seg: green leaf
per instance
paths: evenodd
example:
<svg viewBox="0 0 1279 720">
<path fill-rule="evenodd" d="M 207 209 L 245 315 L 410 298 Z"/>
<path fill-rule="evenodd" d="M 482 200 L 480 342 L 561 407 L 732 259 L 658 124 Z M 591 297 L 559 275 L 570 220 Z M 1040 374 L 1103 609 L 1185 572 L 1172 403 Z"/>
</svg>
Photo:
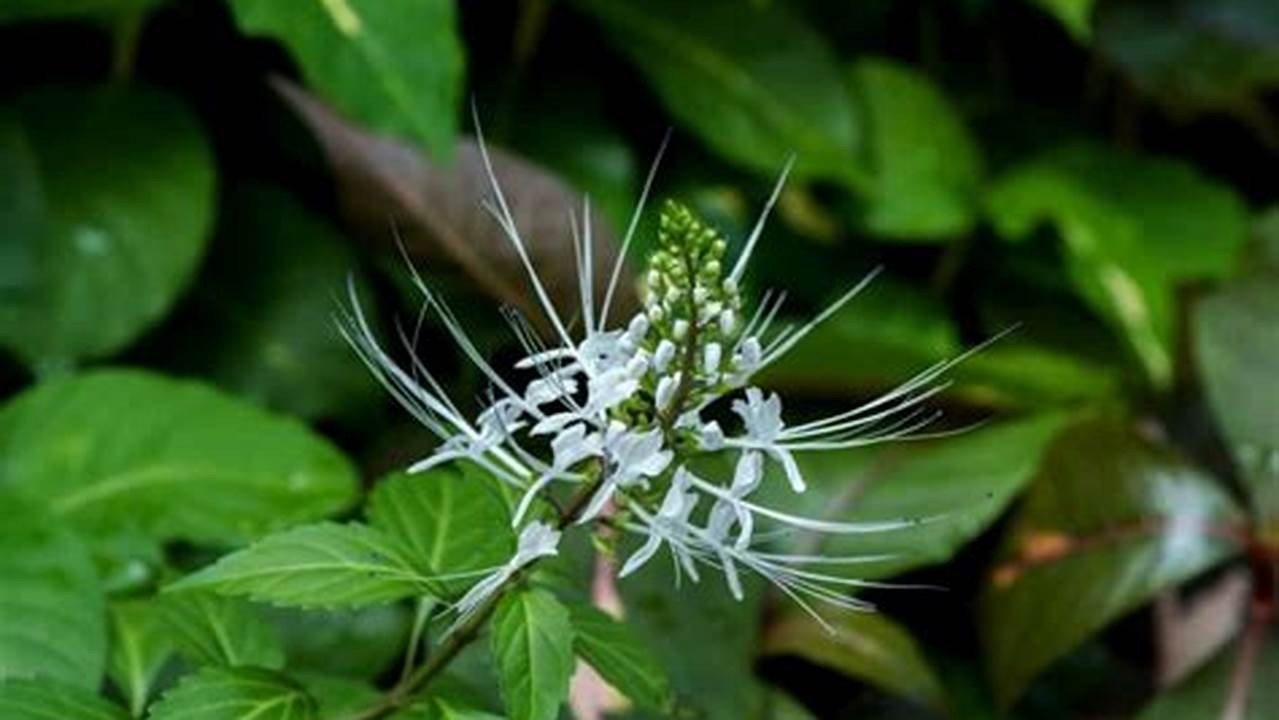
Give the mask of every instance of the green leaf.
<svg viewBox="0 0 1279 720">
<path fill-rule="evenodd" d="M 994 186 L 987 199 L 989 212 L 997 231 L 1008 240 L 1022 240 L 1043 222 L 1055 227 L 1065 247 L 1070 273 L 1078 292 L 1125 338 L 1154 384 L 1164 386 L 1172 380 L 1171 346 L 1174 328 L 1174 289 L 1178 282 L 1196 278 L 1225 276 L 1232 268 L 1247 235 L 1247 217 L 1243 203 L 1231 189 L 1174 160 L 1127 154 L 1094 146 L 1076 145 L 1049 152 L 1010 171 Z"/>
<path fill-rule="evenodd" d="M 618 621 L 591 605 L 576 603 L 568 605 L 573 625 L 575 651 L 587 662 L 614 688 L 644 707 L 658 711 L 667 710 L 671 700 L 670 685 L 665 670 L 631 626 Z"/>
<path fill-rule="evenodd" d="M 863 171 L 856 168 L 857 127 L 853 105 L 834 57 L 825 40 L 778 4 L 746 5 L 730 0 L 710 0 L 692 3 L 668 0 L 654 2 L 578 0 L 577 4 L 599 19 L 606 34 L 646 77 L 675 120 L 694 132 L 713 150 L 732 161 L 767 174 L 777 174 L 789 153 L 797 154 L 796 173 L 802 177 L 823 177 L 860 185 L 864 180 Z"/>
<path fill-rule="evenodd" d="M 284 652 L 273 630 L 250 603 L 239 599 L 220 596 L 209 592 L 189 591 L 168 594 L 159 600 L 159 610 L 174 640 L 188 660 L 197 665 L 246 666 L 279 669 L 284 666 Z"/>
<path fill-rule="evenodd" d="M 1076 41 L 1082 44 L 1088 43 L 1093 37 L 1092 18 L 1095 0 L 1027 0 L 1032 4 L 1039 7 L 1045 12 L 1053 16 Z"/>
<path fill-rule="evenodd" d="M 66 685 L 46 679 L 26 679 L 6 678 L 0 680 L 0 715 L 7 720 L 60 720 L 64 718 L 78 720 L 126 720 L 130 717 L 123 709 L 81 687 Z"/>
<path fill-rule="evenodd" d="M 819 611 L 828 628 L 824 627 L 807 614 L 795 608 L 788 609 L 785 616 L 768 624 L 762 647 L 764 654 L 796 656 L 865 682 L 882 690 L 911 699 L 930 708 L 944 712 L 947 704 L 942 684 L 922 651 L 907 629 L 882 614 L 844 610 L 832 607 L 822 607 Z"/>
<path fill-rule="evenodd" d="M 440 158 L 450 155 L 456 130 L 464 67 L 463 49 L 457 34 L 454 2 L 447 0 L 229 0 L 237 24 L 245 34 L 272 38 L 285 46 L 298 65 L 305 80 L 341 111 L 371 129 L 409 137 L 421 143 Z"/>
<path fill-rule="evenodd" d="M 358 524 L 321 523 L 296 528 L 269 536 L 244 549 L 221 558 L 214 564 L 170 586 L 171 591 L 207 588 L 223 594 L 244 595 L 255 600 L 296 607 L 356 607 L 429 593 L 429 580 L 408 558 L 406 550 L 377 530 Z"/>
<path fill-rule="evenodd" d="M 1243 479 L 1250 491 L 1255 509 L 1268 532 L 1279 532 L 1279 445 L 1279 376 L 1274 368 L 1279 352 L 1279 274 L 1266 274 L 1233 283 L 1202 299 L 1195 307 L 1193 315 L 1194 345 L 1208 400 L 1221 427 L 1234 448 Z"/>
<path fill-rule="evenodd" d="M 1199 720 L 1203 718 L 1230 718 L 1234 720 L 1266 720 L 1279 714 L 1279 687 L 1273 680 L 1279 676 L 1279 640 L 1271 632 L 1262 642 L 1252 669 L 1251 681 L 1243 688 L 1243 702 L 1240 714 L 1229 715 L 1225 712 L 1239 661 L 1240 643 L 1231 644 L 1211 662 L 1177 685 L 1165 691 L 1141 712 L 1137 720 Z"/>
<path fill-rule="evenodd" d="M 36 676 L 80 687 L 97 689 L 103 672 L 107 645 L 106 606 L 90 556 L 80 542 L 57 520 L 0 489 L 0 589 L 0 678 Z"/>
<path fill-rule="evenodd" d="M 224 668 L 208 667 L 185 678 L 173 689 L 168 692 L 151 709 L 148 720 L 315 720 L 317 716 L 315 701 L 295 682 L 276 672 L 251 668 Z"/>
<path fill-rule="evenodd" d="M 863 223 L 875 235 L 889 239 L 918 240 L 950 238 L 967 233 L 975 223 L 978 205 L 978 186 L 982 179 L 982 161 L 979 149 L 960 116 L 943 93 L 926 76 L 904 64 L 885 58 L 861 58 L 851 68 L 851 89 L 862 105 L 872 181 L 865 198 L 868 205 Z"/>
<path fill-rule="evenodd" d="M 801 496 L 786 491 L 784 483 L 776 483 L 768 502 L 806 515 L 841 521 L 929 520 L 898 531 L 867 534 L 821 536 L 817 551 L 838 556 L 890 554 L 887 560 L 823 569 L 865 579 L 887 577 L 915 568 L 945 562 L 992 524 L 1035 475 L 1043 451 L 1068 418 L 1061 414 L 1048 414 L 1003 423 L 941 440 L 883 446 L 857 450 L 801 455 L 798 459 L 811 487 Z"/>
<path fill-rule="evenodd" d="M 156 686 L 160 673 L 173 655 L 174 647 L 165 625 L 158 619 L 154 603 L 146 600 L 131 600 L 113 603 L 111 607 L 111 642 L 107 674 L 126 699 L 132 716 L 141 718 Z"/>
<path fill-rule="evenodd" d="M 999 567 L 992 574 L 980 600 L 981 629 L 998 701 L 1008 707 L 1037 673 L 1114 620 L 1150 600 L 1160 590 L 1189 579 L 1227 557 L 1234 548 L 1214 535 L 1212 528 L 1237 520 L 1237 510 L 1215 480 L 1167 451 L 1144 442 L 1126 424 L 1107 418 L 1078 423 L 1060 435 L 1046 453 L 1040 470 L 1006 534 Z"/>
<path fill-rule="evenodd" d="M 433 576 L 471 572 L 504 564 L 515 551 L 515 538 L 510 526 L 510 513 L 493 483 L 497 481 L 481 469 L 469 464 L 459 466 L 455 464 L 416 474 L 396 473 L 380 481 L 371 494 L 367 507 L 369 522 L 408 549 L 414 562 Z M 447 581 L 431 580 L 428 585 L 436 596 L 449 597 L 461 594 L 476 581 L 473 577 Z"/>
<path fill-rule="evenodd" d="M 107 355 L 125 346 L 166 313 L 190 279 L 201 256 L 212 219 L 215 182 L 213 162 L 203 134 L 188 110 L 171 96 L 135 85 L 96 90 L 48 89 L 18 98 L 9 107 L 9 119 L 0 117 L 0 125 L 20 124 L 18 150 L 29 162 L 20 188 L 38 199 L 38 206 L 24 206 L 37 214 L 37 223 L 25 225 L 29 231 L 7 241 L 28 248 L 32 271 L 6 292 L 12 299 L 0 306 L 0 344 L 11 348 L 26 364 L 43 373 L 63 369 L 80 358 Z M 0 227 L 13 221 L 0 218 Z"/>
<path fill-rule="evenodd" d="M 409 633 L 412 619 L 409 610 L 399 605 L 378 605 L 356 610 L 308 610 L 268 608 L 268 614 L 283 645 L 289 668 L 333 675 L 374 679 L 401 657 L 405 638 Z"/>
<path fill-rule="evenodd" d="M 573 643 L 574 634 L 568 610 L 546 591 L 531 589 L 509 594 L 499 603 L 492 621 L 492 653 L 498 669 L 502 694 L 510 720 L 552 720 L 558 717 L 560 705 L 568 695 L 569 682 L 574 668 Z"/>
<path fill-rule="evenodd" d="M 268 407 L 309 419 L 334 417 L 345 411 L 367 410 L 381 399 L 380 390 L 335 328 L 332 318 L 335 300 L 359 262 L 344 237 L 277 186 L 250 182 L 237 184 L 223 201 L 217 238 L 192 295 L 173 324 L 175 335 L 166 339 L 174 365 L 183 373 L 211 377 L 217 384 Z M 366 292 L 364 312 L 376 317 Z"/>
<path fill-rule="evenodd" d="M 344 718 L 356 716 L 358 712 L 375 704 L 381 696 L 381 692 L 367 682 L 336 676 L 313 673 L 300 673 L 296 677 L 316 703 L 321 718 Z"/>
<path fill-rule="evenodd" d="M 355 472 L 347 460 L 331 445 L 294 420 L 273 415 L 201 385 L 132 370 L 101 370 L 42 384 L 19 395 L 0 409 L 0 484 L 48 503 L 54 511 L 102 542 L 134 529 L 158 541 L 181 539 L 199 543 L 239 544 L 276 529 L 334 514 L 352 502 L 356 487 Z"/>
</svg>

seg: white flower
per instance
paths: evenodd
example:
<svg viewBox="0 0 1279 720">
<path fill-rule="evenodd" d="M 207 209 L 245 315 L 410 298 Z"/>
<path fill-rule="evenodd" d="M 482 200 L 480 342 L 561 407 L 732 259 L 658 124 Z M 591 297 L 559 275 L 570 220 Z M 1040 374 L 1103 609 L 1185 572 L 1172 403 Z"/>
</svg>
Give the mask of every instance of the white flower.
<svg viewBox="0 0 1279 720">
<path fill-rule="evenodd" d="M 743 455 L 749 455 L 760 449 L 783 466 L 788 481 L 795 492 L 805 492 L 806 484 L 791 452 L 779 443 L 784 425 L 781 416 L 781 399 L 775 392 L 765 400 L 761 390 L 752 387 L 746 390 L 746 401 L 736 400 L 732 405 L 733 411 L 741 417 L 746 431 L 745 437 L 732 439 L 727 443 L 745 448 Z"/>
<path fill-rule="evenodd" d="M 649 514 L 639 507 L 634 508 L 635 513 L 646 525 L 647 541 L 629 557 L 619 572 L 619 578 L 624 578 L 642 567 L 657 551 L 664 542 L 669 542 L 677 558 L 693 578 L 697 579 L 697 572 L 690 553 L 682 544 L 680 538 L 684 527 L 689 525 L 688 518 L 700 499 L 698 495 L 689 491 L 692 475 L 681 466 L 675 472 L 670 485 L 655 516 Z"/>
<path fill-rule="evenodd" d="M 653 165 L 607 281 L 602 303 L 596 301 L 589 201 L 584 203 L 579 235 L 575 219 L 573 245 L 578 266 L 579 326 L 566 321 L 552 303 L 494 175 L 481 138 L 480 148 L 493 196 L 486 205 L 525 269 L 532 296 L 552 333 L 546 338 L 514 311 L 504 313 L 524 351 L 515 369 L 537 373 L 524 387 L 516 387 L 493 368 L 448 307 L 414 270 L 412 278 L 425 299 L 424 312 L 434 312 L 464 355 L 491 385 L 490 402 L 471 420 L 417 357 L 416 339 L 401 336 L 410 361 L 403 367 L 381 347 L 361 310 L 353 283 L 348 284 L 351 308 L 340 316 L 340 329 L 376 378 L 440 443 L 430 455 L 409 468 L 418 472 L 459 458 L 472 461 L 523 493 L 512 518 L 520 530 L 517 550 L 506 564 L 467 575 L 484 574 L 455 605 L 459 622 L 481 608 L 524 566 L 557 551 L 560 531 L 538 519 L 525 524 L 531 505 L 557 481 L 575 484 L 586 497 L 577 516 L 563 515 L 558 523 L 597 521 L 611 500 L 619 507 L 617 526 L 644 539 L 619 573 L 630 576 L 666 545 L 679 571 L 697 580 L 700 565 L 720 569 L 734 597 L 744 597 L 740 567 L 766 578 L 806 609 L 808 598 L 864 610 L 868 605 L 847 595 L 850 588 L 874 585 L 810 568 L 870 561 L 879 558 L 776 553 L 764 548 L 773 530 L 844 534 L 889 532 L 930 520 L 849 523 L 792 515 L 750 499 L 765 480 L 765 458 L 781 465 L 791 490 L 802 493 L 806 486 L 795 454 L 840 449 L 913 436 L 936 416 L 920 410 L 925 402 L 946 387 L 942 375 L 969 354 L 930 367 L 883 396 L 846 411 L 793 426 L 783 421 L 781 397 L 749 386 L 751 378 L 801 341 L 814 327 L 840 309 L 872 279 L 873 272 L 810 321 L 795 327 L 778 321 L 785 294 L 765 293 L 752 315 L 745 315 L 738 289 L 769 212 L 779 197 L 789 163 L 727 275 L 721 275 L 727 243 L 686 209 L 675 206 L 659 218 L 661 247 L 650 259 L 643 310 L 627 320 L 610 319 L 613 296 L 657 167 Z M 729 483 L 695 476 L 685 464 L 691 455 L 731 450 L 738 454 Z M 716 403 L 730 400 L 743 432 L 730 437 L 713 419 Z M 549 435 L 550 462 L 540 459 L 520 441 L 541 445 Z M 695 520 L 692 513 L 703 497 L 712 504 L 704 518 Z M 729 395 L 745 387 L 742 398 Z"/>
<path fill-rule="evenodd" d="M 663 448 L 663 437 L 660 430 L 655 429 L 640 433 L 629 431 L 619 423 L 612 423 L 609 428 L 604 441 L 605 455 L 609 466 L 608 473 L 591 499 L 580 515 L 578 523 L 585 523 L 595 519 L 618 488 L 629 488 L 663 472 L 670 463 L 673 456 L 672 452 Z"/>
<path fill-rule="evenodd" d="M 459 616 L 454 624 L 454 628 L 477 610 L 518 571 L 535 560 L 543 557 L 556 555 L 561 533 L 546 523 L 534 522 L 525 527 L 519 535 L 516 552 L 507 563 L 497 568 L 473 585 L 453 607 Z"/>
</svg>

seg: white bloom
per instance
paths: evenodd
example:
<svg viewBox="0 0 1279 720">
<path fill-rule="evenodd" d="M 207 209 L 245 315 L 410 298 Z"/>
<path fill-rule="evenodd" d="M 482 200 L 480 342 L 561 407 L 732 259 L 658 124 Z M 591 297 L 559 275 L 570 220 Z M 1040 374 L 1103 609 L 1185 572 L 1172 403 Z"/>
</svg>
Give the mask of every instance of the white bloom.
<svg viewBox="0 0 1279 720">
<path fill-rule="evenodd" d="M 525 527 L 519 535 L 516 552 L 507 563 L 497 568 L 473 585 L 463 597 L 455 604 L 454 608 L 458 614 L 454 627 L 477 610 L 518 571 L 535 560 L 543 557 L 556 555 L 561 533 L 546 523 L 534 522 Z"/>
<path fill-rule="evenodd" d="M 636 515 L 646 523 L 647 541 L 629 557 L 619 572 L 619 578 L 624 578 L 642 567 L 657 551 L 663 542 L 670 542 L 674 553 L 686 570 L 696 579 L 697 573 L 692 558 L 679 539 L 688 523 L 689 516 L 699 501 L 699 495 L 688 490 L 693 476 L 682 467 L 676 470 L 669 487 L 655 516 L 650 515 L 638 507 L 634 508 Z"/>
<path fill-rule="evenodd" d="M 611 499 L 622 509 L 617 525 L 644 538 L 639 548 L 626 561 L 619 575 L 633 574 L 666 545 L 680 570 L 696 580 L 699 566 L 719 568 L 735 597 L 744 596 L 740 567 L 766 578 L 807 609 L 806 597 L 862 610 L 868 605 L 847 595 L 849 588 L 874 585 L 808 569 L 812 566 L 865 562 L 879 558 L 785 554 L 761 549 L 771 532 L 756 531 L 763 523 L 784 530 L 842 534 L 889 532 L 930 520 L 847 523 L 792 515 L 750 500 L 765 478 L 765 458 L 779 464 L 794 492 L 806 489 L 795 454 L 847 448 L 914 435 L 936 416 L 921 411 L 922 404 L 946 387 L 942 375 L 969 354 L 930 367 L 883 396 L 846 411 L 793 426 L 783 422 L 781 397 L 750 386 L 730 407 L 741 421 L 742 433 L 727 437 L 718 422 L 702 420 L 729 388 L 741 388 L 846 303 L 872 279 L 873 272 L 806 324 L 774 329 L 785 295 L 766 292 L 751 315 L 741 314 L 740 281 L 790 167 L 789 162 L 727 276 L 719 277 L 725 245 L 715 232 L 676 207 L 670 224 L 684 234 L 666 238 L 645 279 L 650 289 L 641 312 L 621 322 L 609 317 L 613 298 L 657 166 L 650 173 L 606 284 L 602 303 L 596 302 L 589 202 L 584 204 L 580 234 L 573 223 L 581 331 L 573 332 L 552 303 L 517 228 L 481 140 L 480 149 L 493 194 L 486 206 L 525 269 L 532 296 L 552 333 L 541 338 L 530 323 L 512 311 L 505 315 L 525 352 L 515 368 L 537 373 L 522 389 L 513 386 L 491 366 L 448 307 L 414 271 L 412 278 L 425 299 L 423 313 L 434 311 L 463 354 L 492 386 L 490 403 L 472 420 L 417 358 L 416 338 L 402 337 L 410 362 L 402 367 L 378 344 L 350 283 L 351 309 L 340 316 L 340 329 L 380 383 L 441 442 L 433 453 L 409 468 L 418 472 L 458 458 L 472 461 L 523 492 L 512 521 L 519 528 L 533 503 L 556 481 L 577 484 L 591 493 L 576 521 L 583 524 L 597 520 Z M 556 554 L 560 532 L 536 520 L 522 527 L 516 552 L 504 565 L 487 570 L 456 605 L 459 622 L 480 608 L 520 570 L 541 557 Z M 729 484 L 696 477 L 683 463 L 687 454 L 729 449 L 738 454 Z M 551 436 L 549 464 L 522 446 L 520 438 Z M 692 513 L 704 496 L 712 505 L 704 520 L 694 520 Z M 667 485 L 656 510 L 645 491 Z M 698 251 L 672 254 L 697 242 Z"/>
<path fill-rule="evenodd" d="M 784 424 L 781 418 L 781 399 L 775 392 L 765 400 L 762 392 L 757 388 L 749 388 L 746 392 L 746 401 L 736 400 L 732 405 L 733 411 L 741 417 L 745 426 L 746 434 L 744 438 L 732 439 L 728 443 L 745 449 L 744 455 L 761 450 L 782 465 L 788 481 L 795 492 L 805 492 L 806 485 L 793 456 L 789 450 L 779 443 Z"/>
<path fill-rule="evenodd" d="M 581 513 L 578 523 L 586 523 L 597 517 L 617 489 L 630 487 L 662 473 L 670 463 L 674 453 L 663 448 L 664 439 L 660 430 L 656 429 L 640 433 L 630 431 L 619 423 L 612 423 L 604 440 L 605 453 L 609 467 L 606 475 L 599 488 Z"/>
</svg>

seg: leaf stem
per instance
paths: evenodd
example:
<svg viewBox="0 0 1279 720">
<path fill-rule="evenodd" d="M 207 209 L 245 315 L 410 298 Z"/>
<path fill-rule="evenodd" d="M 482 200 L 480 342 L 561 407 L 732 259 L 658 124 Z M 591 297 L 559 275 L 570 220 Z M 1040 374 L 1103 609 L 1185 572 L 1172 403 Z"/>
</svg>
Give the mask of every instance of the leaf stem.
<svg viewBox="0 0 1279 720">
<path fill-rule="evenodd" d="M 455 658 L 480 635 L 481 630 L 503 598 L 513 589 L 521 585 L 528 570 L 536 561 L 515 573 L 477 610 L 462 625 L 458 626 L 426 660 L 422 665 L 404 675 L 376 704 L 342 720 L 379 720 L 408 705 L 415 695 L 446 669 Z M 556 522 L 557 529 L 563 530 L 573 523 L 584 509 L 601 483 L 597 478 L 573 496 L 566 508 L 560 513 Z"/>
</svg>

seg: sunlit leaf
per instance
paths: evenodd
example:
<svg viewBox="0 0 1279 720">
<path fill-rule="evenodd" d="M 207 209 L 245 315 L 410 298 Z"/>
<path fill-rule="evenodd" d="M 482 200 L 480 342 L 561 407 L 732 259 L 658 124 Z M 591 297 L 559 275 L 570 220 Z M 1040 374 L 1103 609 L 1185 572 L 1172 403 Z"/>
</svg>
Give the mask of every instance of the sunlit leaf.
<svg viewBox="0 0 1279 720">
<path fill-rule="evenodd" d="M 1151 599 L 1160 590 L 1190 578 L 1228 557 L 1234 548 L 1219 532 L 1239 514 L 1216 481 L 1170 452 L 1144 442 L 1124 423 L 1103 418 L 1074 425 L 1053 442 L 1006 536 L 998 567 L 992 572 L 981 601 L 981 628 L 998 700 L 1011 705 L 1037 673 L 1109 623 Z"/>
<path fill-rule="evenodd" d="M 100 370 L 39 385 L 9 401 L 0 411 L 0 454 L 7 460 L 0 468 L 0 485 L 48 503 L 52 510 L 105 542 L 123 530 L 136 529 L 157 541 L 175 539 L 222 544 L 244 543 L 269 531 L 333 514 L 352 501 L 355 491 L 354 469 L 334 447 L 297 422 L 268 413 L 202 385 L 132 370 Z"/>
<path fill-rule="evenodd" d="M 321 523 L 299 527 L 269 536 L 240 551 L 225 556 L 212 565 L 189 576 L 170 587 L 173 592 L 203 588 L 226 594 L 241 595 L 260 601 L 299 607 L 357 607 L 428 593 L 429 578 L 416 567 L 402 546 L 372 528 L 356 524 Z"/>
<path fill-rule="evenodd" d="M 45 679 L 23 679 L 7 678 L 0 680 L 0 715 L 7 720 L 44 720 L 70 718 L 77 720 L 126 720 L 130 717 L 123 709 L 81 687 L 63 684 Z"/>
<path fill-rule="evenodd" d="M 300 685 L 280 674 L 271 671 L 249 668 L 221 668 L 209 667 L 183 679 L 177 686 L 165 694 L 151 709 L 148 720 L 315 720 L 317 715 L 315 702 Z"/>
<path fill-rule="evenodd" d="M 55 519 L 0 489 L 0 589 L 0 678 L 36 676 L 80 688 L 97 689 L 104 667 L 107 645 L 106 606 L 90 556 L 77 538 Z"/>
<path fill-rule="evenodd" d="M 983 177 L 980 150 L 961 117 L 944 94 L 924 74 L 904 64 L 881 58 L 862 58 L 851 67 L 851 89 L 863 108 L 865 143 L 870 159 L 871 184 L 866 193 L 865 225 L 875 236 L 906 240 L 944 239 L 968 233 L 977 218 L 978 185 Z"/>
<path fill-rule="evenodd" d="M 174 653 L 174 647 L 167 628 L 161 621 L 152 602 L 145 600 L 130 600 L 113 603 L 110 608 L 111 628 L 108 674 L 112 681 L 125 697 L 131 713 L 134 717 L 141 717 L 154 691 L 159 675 Z"/>
<path fill-rule="evenodd" d="M 136 85 L 95 90 L 47 89 L 17 98 L 0 116 L 5 141 L 0 153 L 18 153 L 18 158 L 0 159 L 0 166 L 19 165 L 19 190 L 32 200 L 15 208 L 0 205 L 0 210 L 26 212 L 27 221 L 18 225 L 27 231 L 6 240 L 24 249 L 30 272 L 21 278 L 7 278 L 6 302 L 0 305 L 0 342 L 41 373 L 59 371 L 81 358 L 105 355 L 122 348 L 165 313 L 186 286 L 203 251 L 212 216 L 215 177 L 211 155 L 199 126 L 186 108 L 171 96 Z M 13 219 L 2 218 L 0 227 L 12 227 Z"/>
<path fill-rule="evenodd" d="M 447 157 L 452 151 L 461 96 L 464 59 L 456 28 L 454 0 L 232 0 L 228 2 L 240 28 L 247 34 L 269 37 L 282 43 L 299 66 L 305 80 L 348 116 L 374 129 L 408 137 L 428 147 L 436 156 Z"/>
<path fill-rule="evenodd" d="M 468 464 L 461 466 L 443 466 L 418 474 L 397 473 L 381 480 L 372 493 L 366 510 L 370 523 L 407 548 L 415 562 L 435 576 L 477 573 L 476 577 L 429 582 L 433 592 L 442 597 L 459 594 L 474 583 L 479 572 L 505 563 L 515 551 L 515 538 L 506 506 L 494 485 L 496 480 L 477 467 Z"/>
<path fill-rule="evenodd" d="M 169 593 L 159 600 L 158 609 L 173 640 L 191 662 L 197 665 L 208 664 L 224 666 L 253 666 L 277 670 L 284 665 L 283 650 L 271 627 L 259 616 L 257 608 L 242 599 L 225 597 L 202 591 Z"/>
<path fill-rule="evenodd" d="M 503 698 L 510 720 L 552 720 L 558 717 L 560 706 L 567 696 L 569 682 L 574 667 L 573 644 L 574 633 L 567 609 L 545 590 L 519 590 L 500 601 L 492 621 L 492 653 L 498 669 Z"/>
<path fill-rule="evenodd" d="M 1055 150 L 1013 169 L 996 184 L 988 198 L 988 209 L 997 231 L 1008 240 L 1024 240 L 1039 224 L 1052 224 L 1064 244 L 1070 273 L 1079 293 L 1123 335 L 1155 385 L 1165 385 L 1172 380 L 1171 344 L 1174 326 L 1174 291 L 1179 281 L 1222 276 L 1231 270 L 1247 236 L 1247 217 L 1243 203 L 1231 189 L 1174 160 L 1127 154 L 1093 146 L 1077 145 Z"/>
</svg>

